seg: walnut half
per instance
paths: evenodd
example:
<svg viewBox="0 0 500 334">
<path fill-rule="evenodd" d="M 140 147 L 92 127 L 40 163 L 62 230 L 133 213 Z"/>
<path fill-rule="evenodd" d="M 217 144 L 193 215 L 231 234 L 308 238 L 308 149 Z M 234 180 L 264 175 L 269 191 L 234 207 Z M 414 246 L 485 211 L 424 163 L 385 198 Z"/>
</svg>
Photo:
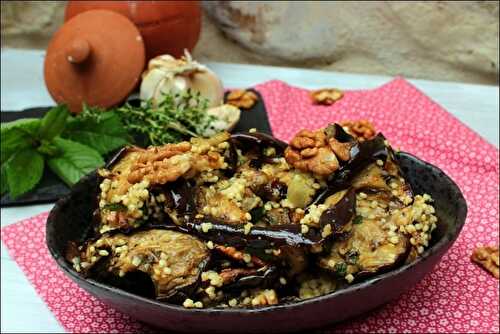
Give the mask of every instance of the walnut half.
<svg viewBox="0 0 500 334">
<path fill-rule="evenodd" d="M 183 142 L 176 144 L 168 144 L 158 147 L 152 147 L 141 152 L 138 158 L 131 168 L 131 171 L 127 178 L 128 182 L 132 184 L 137 183 L 143 180 L 147 180 L 151 184 L 164 184 L 175 180 L 187 172 L 191 167 L 191 158 L 188 152 L 190 151 L 192 145 L 188 142 Z"/>
<path fill-rule="evenodd" d="M 351 121 L 344 121 L 339 123 L 344 129 L 348 133 L 360 142 L 371 139 L 376 136 L 376 130 L 372 123 L 368 120 L 362 119 L 363 120 Z"/>
<path fill-rule="evenodd" d="M 499 272 L 499 250 L 498 246 L 494 247 L 487 246 L 485 247 L 479 247 L 474 250 L 471 256 L 471 260 L 476 263 L 480 265 L 498 279 L 500 275 Z"/>
<path fill-rule="evenodd" d="M 313 102 L 313 103 L 323 105 L 331 105 L 342 98 L 344 96 L 343 92 L 338 89 L 332 88 L 328 89 L 324 89 L 316 90 L 310 92 L 310 96 Z"/>
<path fill-rule="evenodd" d="M 225 103 L 244 109 L 249 109 L 258 101 L 258 97 L 254 92 L 246 90 L 232 90 L 227 96 L 227 102 Z"/>
<path fill-rule="evenodd" d="M 339 160 L 346 161 L 350 159 L 350 153 L 351 143 L 342 143 L 333 138 L 328 138 L 323 129 L 315 131 L 302 130 L 296 134 L 285 151 L 285 157 L 288 163 L 303 171 L 309 171 L 315 174 L 326 176 L 339 169 Z"/>
</svg>

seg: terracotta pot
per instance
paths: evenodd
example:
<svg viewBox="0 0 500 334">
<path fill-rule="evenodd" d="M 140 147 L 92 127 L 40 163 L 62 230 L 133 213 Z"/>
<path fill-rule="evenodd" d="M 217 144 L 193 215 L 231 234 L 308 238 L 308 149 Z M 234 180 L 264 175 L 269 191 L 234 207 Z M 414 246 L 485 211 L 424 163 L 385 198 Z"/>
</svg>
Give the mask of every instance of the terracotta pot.
<svg viewBox="0 0 500 334">
<path fill-rule="evenodd" d="M 117 105 L 127 98 L 130 93 L 139 82 L 141 74 L 145 64 L 145 53 L 144 44 L 140 33 L 134 23 L 124 16 L 112 11 L 104 10 L 90 10 L 76 16 L 64 24 L 54 35 L 47 49 L 44 65 L 44 78 L 48 90 L 56 102 L 67 104 L 72 112 L 77 113 L 82 110 L 82 103 L 92 106 L 99 106 L 105 108 Z"/>
<path fill-rule="evenodd" d="M 94 9 L 105 9 L 114 11 L 126 16 L 137 26 L 144 40 L 146 51 L 146 64 L 149 59 L 162 54 L 169 54 L 175 57 L 179 57 L 183 55 L 184 49 L 192 50 L 196 44 L 199 38 L 201 26 L 201 11 L 199 1 L 68 1 L 65 16 L 66 21 L 82 12 Z"/>
</svg>

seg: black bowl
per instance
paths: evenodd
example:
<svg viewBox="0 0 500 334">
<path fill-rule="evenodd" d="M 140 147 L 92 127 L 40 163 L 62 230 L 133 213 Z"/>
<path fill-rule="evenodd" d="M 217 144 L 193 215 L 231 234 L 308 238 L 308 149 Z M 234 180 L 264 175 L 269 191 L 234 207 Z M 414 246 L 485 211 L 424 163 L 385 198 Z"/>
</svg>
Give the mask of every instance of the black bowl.
<svg viewBox="0 0 500 334">
<path fill-rule="evenodd" d="M 439 220 L 438 226 L 433 235 L 433 242 L 420 258 L 411 263 L 329 294 L 299 302 L 253 309 L 186 309 L 180 306 L 168 304 L 145 298 L 99 282 L 81 277 L 63 257 L 68 241 L 81 239 L 88 229 L 98 187 L 95 173 L 88 175 L 73 188 L 71 194 L 58 201 L 48 217 L 46 232 L 47 244 L 51 254 L 64 272 L 80 286 L 105 303 L 139 320 L 157 327 L 181 332 L 230 333 L 289 332 L 321 327 L 355 316 L 395 299 L 413 286 L 432 270 L 456 239 L 464 224 L 467 211 L 466 201 L 457 185 L 438 168 L 406 153 L 400 153 L 398 157 L 406 177 L 416 194 L 429 193 L 435 201 L 436 214 Z"/>
</svg>

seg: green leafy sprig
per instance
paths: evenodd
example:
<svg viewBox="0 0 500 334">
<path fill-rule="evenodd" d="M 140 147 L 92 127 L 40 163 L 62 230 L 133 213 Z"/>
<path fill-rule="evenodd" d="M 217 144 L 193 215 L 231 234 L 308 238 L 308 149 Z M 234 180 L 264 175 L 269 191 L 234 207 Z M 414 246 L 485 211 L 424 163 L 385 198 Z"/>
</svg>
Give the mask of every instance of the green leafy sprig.
<svg viewBox="0 0 500 334">
<path fill-rule="evenodd" d="M 104 164 L 103 155 L 119 148 L 128 143 L 128 135 L 119 117 L 114 113 L 107 113 L 98 118 L 71 116 L 66 106 L 61 105 L 51 109 L 42 119 L 23 119 L 1 124 L 1 163 L 0 167 L 1 177 L 1 194 L 8 193 L 11 198 L 16 198 L 34 188 L 42 178 L 46 165 L 69 186 L 73 185 L 83 176 Z"/>
</svg>

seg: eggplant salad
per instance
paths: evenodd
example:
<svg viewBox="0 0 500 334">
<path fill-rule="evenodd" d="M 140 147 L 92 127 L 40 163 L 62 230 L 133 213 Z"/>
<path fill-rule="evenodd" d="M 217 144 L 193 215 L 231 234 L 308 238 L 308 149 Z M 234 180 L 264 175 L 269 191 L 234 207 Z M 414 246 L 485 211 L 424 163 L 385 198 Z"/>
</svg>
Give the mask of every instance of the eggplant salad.
<svg viewBox="0 0 500 334">
<path fill-rule="evenodd" d="M 381 133 L 368 140 L 359 141 L 338 123 L 318 130 L 300 130 L 288 144 L 254 129 L 244 133 L 219 133 L 209 138 L 193 138 L 189 141 L 148 148 L 126 147 L 102 169 L 98 170 L 99 188 L 91 229 L 84 241 L 69 243 L 66 257 L 78 274 L 151 298 L 192 308 L 256 307 L 297 301 L 330 293 L 368 277 L 410 262 L 420 256 L 429 245 L 437 220 L 431 198 L 428 194 L 415 195 L 405 179 L 395 154 Z"/>
</svg>

